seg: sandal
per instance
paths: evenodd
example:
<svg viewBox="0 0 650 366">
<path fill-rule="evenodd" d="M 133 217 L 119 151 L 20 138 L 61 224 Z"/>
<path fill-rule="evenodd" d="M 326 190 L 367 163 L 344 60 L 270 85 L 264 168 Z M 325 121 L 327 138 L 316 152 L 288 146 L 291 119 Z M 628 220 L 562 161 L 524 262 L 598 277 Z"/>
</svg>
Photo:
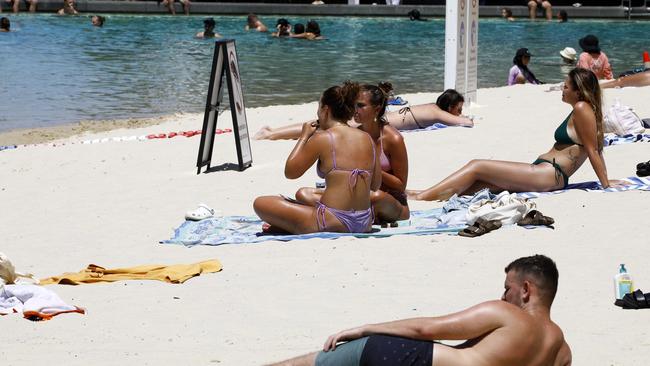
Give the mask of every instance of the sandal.
<svg viewBox="0 0 650 366">
<path fill-rule="evenodd" d="M 474 237 L 483 235 L 489 232 L 501 228 L 502 224 L 500 220 L 487 220 L 483 218 L 478 218 L 473 225 L 469 226 L 458 233 L 459 236 L 470 237 Z"/>
<path fill-rule="evenodd" d="M 637 290 L 632 293 L 625 294 L 622 299 L 617 299 L 614 304 L 625 309 L 637 309 L 650 308 L 650 293 L 644 294 L 641 290 Z"/>
<path fill-rule="evenodd" d="M 522 219 L 517 222 L 517 225 L 522 226 L 530 226 L 528 225 L 537 226 L 546 226 L 551 227 L 554 223 L 554 219 L 550 217 L 544 215 L 540 212 L 536 210 L 532 210 L 526 214 Z"/>
<path fill-rule="evenodd" d="M 197 209 L 192 211 L 188 211 L 185 216 L 186 220 L 198 221 L 213 217 L 214 213 L 215 213 L 214 209 L 213 209 L 208 206 L 204 204 L 199 204 Z"/>
</svg>

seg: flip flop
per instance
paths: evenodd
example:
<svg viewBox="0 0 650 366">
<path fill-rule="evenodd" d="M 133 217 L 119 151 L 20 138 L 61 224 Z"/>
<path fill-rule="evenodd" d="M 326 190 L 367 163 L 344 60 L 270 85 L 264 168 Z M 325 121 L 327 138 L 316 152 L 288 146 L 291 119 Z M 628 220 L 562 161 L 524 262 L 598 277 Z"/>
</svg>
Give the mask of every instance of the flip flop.
<svg viewBox="0 0 650 366">
<path fill-rule="evenodd" d="M 477 218 L 474 224 L 464 229 L 458 233 L 459 236 L 470 237 L 474 237 L 483 235 L 491 231 L 499 229 L 502 225 L 501 220 L 487 220 L 483 218 Z"/>
<path fill-rule="evenodd" d="M 391 99 L 386 103 L 389 105 L 404 105 L 408 103 L 408 102 L 404 100 L 400 97 L 398 95 L 398 97 Z"/>
<path fill-rule="evenodd" d="M 215 210 L 204 204 L 199 204 L 197 209 L 192 211 L 188 211 L 185 215 L 186 220 L 198 221 L 209 218 L 213 217 Z"/>
<path fill-rule="evenodd" d="M 645 169 L 649 169 L 650 167 L 650 161 L 646 161 L 648 162 L 642 162 L 637 164 L 636 167 L 637 170 Z"/>
<path fill-rule="evenodd" d="M 641 290 L 637 290 L 632 293 L 625 294 L 622 299 L 617 299 L 614 304 L 625 309 L 639 309 L 650 308 L 650 293 L 644 294 Z"/>
<path fill-rule="evenodd" d="M 530 225 L 535 226 L 550 226 L 554 224 L 554 219 L 550 217 L 544 215 L 540 212 L 536 210 L 532 210 L 526 214 L 522 219 L 517 222 L 517 225 L 522 226 L 526 226 Z"/>
</svg>

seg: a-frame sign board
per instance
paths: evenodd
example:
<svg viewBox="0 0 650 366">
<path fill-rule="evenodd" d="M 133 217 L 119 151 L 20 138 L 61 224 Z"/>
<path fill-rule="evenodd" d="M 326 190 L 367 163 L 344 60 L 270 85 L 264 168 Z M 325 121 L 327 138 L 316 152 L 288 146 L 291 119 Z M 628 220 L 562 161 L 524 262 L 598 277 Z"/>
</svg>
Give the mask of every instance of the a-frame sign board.
<svg viewBox="0 0 650 366">
<path fill-rule="evenodd" d="M 216 41 L 207 98 L 200 144 L 197 162 L 197 174 L 201 173 L 201 168 L 206 166 L 209 171 L 211 162 L 214 144 L 214 139 L 219 112 L 222 108 L 223 92 L 223 83 L 224 75 L 227 82 L 229 100 L 238 159 L 239 170 L 241 171 L 252 165 L 252 156 L 240 75 L 234 39 Z"/>
</svg>

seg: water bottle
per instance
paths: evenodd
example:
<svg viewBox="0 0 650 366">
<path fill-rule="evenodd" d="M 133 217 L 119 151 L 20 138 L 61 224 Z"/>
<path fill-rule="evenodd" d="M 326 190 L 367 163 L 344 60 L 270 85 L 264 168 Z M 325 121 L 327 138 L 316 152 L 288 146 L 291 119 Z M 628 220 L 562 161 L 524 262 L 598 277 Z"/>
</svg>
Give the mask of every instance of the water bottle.
<svg viewBox="0 0 650 366">
<path fill-rule="evenodd" d="M 634 292 L 633 281 L 626 268 L 625 269 L 625 264 L 620 264 L 619 273 L 614 276 L 614 281 L 615 299 L 622 299 L 625 294 Z"/>
</svg>

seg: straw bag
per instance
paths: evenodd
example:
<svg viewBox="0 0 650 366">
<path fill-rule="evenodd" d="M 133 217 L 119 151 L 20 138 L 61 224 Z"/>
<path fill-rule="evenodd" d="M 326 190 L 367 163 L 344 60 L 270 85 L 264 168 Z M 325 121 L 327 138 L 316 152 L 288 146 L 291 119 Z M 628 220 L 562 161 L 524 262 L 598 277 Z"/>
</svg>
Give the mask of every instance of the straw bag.
<svg viewBox="0 0 650 366">
<path fill-rule="evenodd" d="M 603 117 L 605 126 L 604 125 L 605 133 L 613 133 L 620 136 L 643 133 L 645 129 L 641 120 L 631 107 L 621 105 L 620 100 L 616 99 L 615 103 L 607 110 Z"/>
<path fill-rule="evenodd" d="M 15 284 L 17 279 L 22 283 L 26 283 L 37 284 L 38 280 L 34 279 L 32 274 L 23 274 L 15 271 L 15 267 L 14 266 L 5 254 L 0 252 L 0 285 L 9 284 Z"/>
</svg>

